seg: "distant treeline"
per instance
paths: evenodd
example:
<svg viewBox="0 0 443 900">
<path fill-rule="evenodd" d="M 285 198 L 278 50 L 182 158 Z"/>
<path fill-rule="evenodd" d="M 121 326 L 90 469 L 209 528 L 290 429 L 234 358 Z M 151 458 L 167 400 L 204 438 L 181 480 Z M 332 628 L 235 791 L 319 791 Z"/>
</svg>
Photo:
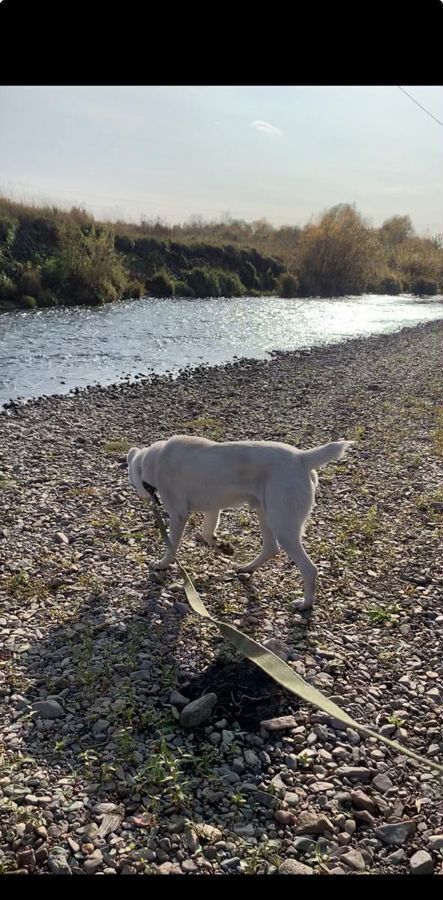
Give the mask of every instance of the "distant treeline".
<svg viewBox="0 0 443 900">
<path fill-rule="evenodd" d="M 366 293 L 398 294 L 402 292 L 433 295 L 443 291 L 443 236 L 418 237 L 408 216 L 393 216 L 379 228 L 370 227 L 355 207 L 347 204 L 335 206 L 304 227 L 286 226 L 275 228 L 265 220 L 249 223 L 239 220 L 209 223 L 197 218 L 181 225 L 169 225 L 161 220 L 142 220 L 139 225 L 119 221 L 114 223 L 98 221 L 84 209 L 73 208 L 68 212 L 56 208 L 31 206 L 0 198 L 0 309 L 25 308 L 78 304 L 102 304 L 129 297 L 215 297 L 275 295 L 285 297 L 330 297 Z"/>
</svg>

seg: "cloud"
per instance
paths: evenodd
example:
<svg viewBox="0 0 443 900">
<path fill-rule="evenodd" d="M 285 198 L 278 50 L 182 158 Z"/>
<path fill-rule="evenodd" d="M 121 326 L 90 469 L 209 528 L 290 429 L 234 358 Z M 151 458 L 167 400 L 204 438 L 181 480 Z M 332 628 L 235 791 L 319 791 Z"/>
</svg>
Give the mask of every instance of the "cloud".
<svg viewBox="0 0 443 900">
<path fill-rule="evenodd" d="M 251 123 L 251 127 L 255 128 L 258 131 L 271 135 L 278 136 L 282 136 L 283 132 L 279 128 L 261 120 L 257 120 Z"/>
</svg>

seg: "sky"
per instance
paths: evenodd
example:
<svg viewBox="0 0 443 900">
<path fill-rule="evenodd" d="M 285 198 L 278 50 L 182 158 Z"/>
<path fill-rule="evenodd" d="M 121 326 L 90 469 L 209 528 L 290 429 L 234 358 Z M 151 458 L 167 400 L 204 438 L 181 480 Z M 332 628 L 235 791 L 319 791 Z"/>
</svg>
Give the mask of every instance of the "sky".
<svg viewBox="0 0 443 900">
<path fill-rule="evenodd" d="M 353 203 L 374 227 L 390 216 L 409 214 L 418 233 L 443 232 L 443 128 L 395 86 L 40 86 L 0 86 L 0 192 L 21 201 L 85 207 L 99 217 L 137 221 L 142 217 L 162 217 L 172 224 L 197 216 L 212 220 L 228 216 L 249 221 L 265 218 L 274 225 L 301 225 L 336 203 Z M 403 86 L 415 99 L 443 122 L 443 86 Z"/>
</svg>

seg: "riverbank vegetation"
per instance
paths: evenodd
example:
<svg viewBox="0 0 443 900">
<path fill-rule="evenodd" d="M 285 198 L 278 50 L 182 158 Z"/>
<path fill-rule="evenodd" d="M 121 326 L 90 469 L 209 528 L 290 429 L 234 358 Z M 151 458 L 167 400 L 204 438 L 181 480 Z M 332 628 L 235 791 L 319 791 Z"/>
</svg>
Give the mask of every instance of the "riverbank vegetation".
<svg viewBox="0 0 443 900">
<path fill-rule="evenodd" d="M 253 223 L 237 220 L 207 222 L 195 218 L 181 225 L 170 225 L 160 219 L 142 220 L 139 224 L 97 221 L 87 210 L 73 208 L 68 212 L 57 208 L 31 206 L 0 198 L 0 308 L 27 308 L 77 304 L 102 304 L 129 297 L 156 296 L 210 297 L 275 295 L 284 297 L 337 296 L 366 293 L 435 295 L 443 290 L 443 235 L 417 236 L 408 216 L 393 216 L 379 228 L 371 227 L 353 205 L 343 204 L 331 208 L 303 227 L 291 226 L 274 227 L 264 219 Z"/>
</svg>

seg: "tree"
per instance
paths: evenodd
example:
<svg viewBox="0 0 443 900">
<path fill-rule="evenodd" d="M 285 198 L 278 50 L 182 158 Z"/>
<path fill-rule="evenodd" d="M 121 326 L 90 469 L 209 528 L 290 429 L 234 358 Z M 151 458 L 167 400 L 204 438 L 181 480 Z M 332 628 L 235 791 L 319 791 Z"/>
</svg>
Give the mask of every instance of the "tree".
<svg viewBox="0 0 443 900">
<path fill-rule="evenodd" d="M 410 217 L 407 215 L 397 215 L 385 220 L 380 229 L 380 236 L 383 241 L 389 244 L 398 244 L 414 236 L 414 229 Z"/>
</svg>

